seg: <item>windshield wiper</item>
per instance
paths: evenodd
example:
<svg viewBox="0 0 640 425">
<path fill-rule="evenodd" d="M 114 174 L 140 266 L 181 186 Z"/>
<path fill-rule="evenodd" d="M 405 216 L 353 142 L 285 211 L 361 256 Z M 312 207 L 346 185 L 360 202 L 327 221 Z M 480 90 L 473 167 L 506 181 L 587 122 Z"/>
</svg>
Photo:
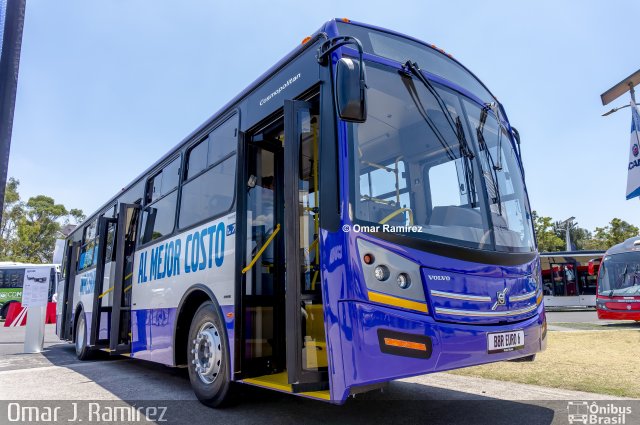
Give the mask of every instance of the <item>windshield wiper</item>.
<svg viewBox="0 0 640 425">
<path fill-rule="evenodd" d="M 429 80 L 425 78 L 416 62 L 407 61 L 403 67 L 405 71 L 414 76 L 424 85 L 436 100 L 439 108 L 444 115 L 452 131 L 456 136 L 461 148 L 461 153 L 466 157 L 472 160 L 475 156 L 471 150 L 463 130 L 462 125 L 458 126 L 456 122 L 441 96 Z"/>
<path fill-rule="evenodd" d="M 412 82 L 412 87 L 406 86 L 406 88 L 418 112 L 423 118 L 445 151 L 448 157 L 452 161 L 456 159 L 451 147 L 448 143 L 445 138 L 440 131 L 429 115 L 426 109 L 422 103 Z M 402 73 L 406 74 L 406 71 Z M 411 79 L 409 81 L 413 81 Z"/>
<path fill-rule="evenodd" d="M 429 80 L 425 78 L 416 62 L 407 61 L 403 67 L 404 73 L 415 76 L 427 89 L 434 98 L 440 110 L 443 114 L 452 131 L 456 136 L 460 149 L 460 155 L 465 160 L 464 167 L 465 180 L 467 191 L 467 198 L 469 203 L 472 208 L 476 207 L 475 192 L 475 179 L 471 162 L 475 157 L 466 138 L 461 120 L 459 116 L 454 119 L 441 96 Z M 426 110 L 417 97 L 410 90 L 410 94 L 420 113 L 441 143 L 446 146 L 447 152 L 451 160 L 456 159 L 449 153 L 450 147 L 443 137 L 439 130 L 428 114 Z"/>
<path fill-rule="evenodd" d="M 475 179 L 472 162 L 471 162 L 475 156 L 473 154 L 469 149 L 468 145 L 460 143 L 460 150 L 461 154 L 464 158 L 465 162 L 463 166 L 467 191 L 467 198 L 468 202 L 472 208 L 476 208 L 476 201 L 475 196 L 476 192 L 475 183 Z M 459 133 L 464 133 L 463 125 L 459 115 L 456 119 L 456 128 Z"/>
<path fill-rule="evenodd" d="M 484 137 L 484 127 L 488 116 L 487 111 L 487 107 L 483 107 L 481 111 L 479 123 L 478 127 L 476 128 L 477 138 L 480 147 L 485 153 L 486 161 L 492 170 L 483 174 L 489 174 L 492 185 L 493 194 L 488 194 L 493 196 L 491 202 L 498 205 L 498 213 L 502 215 L 502 208 L 500 191 L 498 177 L 497 173 L 498 169 Z M 500 152 L 497 153 L 500 157 Z"/>
<path fill-rule="evenodd" d="M 497 153 L 497 160 L 494 165 L 494 169 L 498 171 L 502 171 L 502 143 L 503 131 L 504 127 L 502 123 L 499 106 L 495 102 L 485 103 L 485 109 L 491 109 L 495 116 L 496 122 L 498 125 L 498 130 Z"/>
<path fill-rule="evenodd" d="M 625 266 L 622 276 L 622 279 L 621 284 L 624 285 L 624 281 L 625 282 L 628 269 L 628 262 Z M 612 289 L 609 294 L 609 297 L 612 297 L 616 289 L 621 289 L 623 288 L 617 288 L 613 289 Z"/>
</svg>

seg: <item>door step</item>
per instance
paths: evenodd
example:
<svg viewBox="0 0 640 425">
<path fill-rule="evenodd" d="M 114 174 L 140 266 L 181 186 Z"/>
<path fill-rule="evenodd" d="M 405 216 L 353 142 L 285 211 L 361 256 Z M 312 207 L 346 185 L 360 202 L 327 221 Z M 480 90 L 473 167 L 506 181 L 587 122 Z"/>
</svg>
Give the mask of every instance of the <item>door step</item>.
<svg viewBox="0 0 640 425">
<path fill-rule="evenodd" d="M 108 348 L 104 348 L 101 350 L 107 352 L 111 355 L 115 355 L 128 356 L 130 357 L 131 353 L 131 346 L 128 344 L 121 344 L 117 346 L 115 350 L 113 349 Z"/>
<path fill-rule="evenodd" d="M 294 392 L 292 385 L 288 383 L 288 375 L 287 370 L 279 373 L 244 379 L 240 381 L 240 382 L 264 388 L 266 388 L 282 392 L 304 396 L 305 397 L 329 401 L 331 400 L 329 390 L 298 392 Z"/>
</svg>

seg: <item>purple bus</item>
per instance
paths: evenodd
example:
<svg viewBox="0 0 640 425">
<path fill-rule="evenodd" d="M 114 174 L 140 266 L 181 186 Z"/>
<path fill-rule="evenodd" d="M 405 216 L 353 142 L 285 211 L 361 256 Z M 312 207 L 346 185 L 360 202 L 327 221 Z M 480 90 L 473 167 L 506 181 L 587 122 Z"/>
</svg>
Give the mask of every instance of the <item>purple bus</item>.
<svg viewBox="0 0 640 425">
<path fill-rule="evenodd" d="M 186 365 L 194 392 L 207 406 L 223 406 L 242 383 L 340 404 L 356 393 L 379 388 L 394 379 L 505 360 L 530 359 L 546 347 L 546 325 L 539 259 L 534 238 L 517 132 L 509 123 L 502 105 L 471 72 L 442 50 L 405 35 L 345 19 L 330 20 L 77 227 L 67 240 L 57 328 L 59 338 L 74 342 L 77 357 L 84 360 L 97 350 L 177 367 Z"/>
</svg>

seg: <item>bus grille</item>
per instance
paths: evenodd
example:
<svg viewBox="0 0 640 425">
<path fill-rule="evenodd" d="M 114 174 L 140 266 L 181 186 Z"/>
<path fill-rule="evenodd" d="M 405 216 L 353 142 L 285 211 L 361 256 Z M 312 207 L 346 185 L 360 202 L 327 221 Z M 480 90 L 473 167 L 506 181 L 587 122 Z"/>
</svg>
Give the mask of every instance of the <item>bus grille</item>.
<svg viewBox="0 0 640 425">
<path fill-rule="evenodd" d="M 536 281 L 530 276 L 500 277 L 448 272 L 429 268 L 422 268 L 423 278 L 432 307 L 433 315 L 436 320 L 471 324 L 499 324 L 522 321 L 535 315 L 541 299 L 540 293 L 536 286 Z"/>
</svg>

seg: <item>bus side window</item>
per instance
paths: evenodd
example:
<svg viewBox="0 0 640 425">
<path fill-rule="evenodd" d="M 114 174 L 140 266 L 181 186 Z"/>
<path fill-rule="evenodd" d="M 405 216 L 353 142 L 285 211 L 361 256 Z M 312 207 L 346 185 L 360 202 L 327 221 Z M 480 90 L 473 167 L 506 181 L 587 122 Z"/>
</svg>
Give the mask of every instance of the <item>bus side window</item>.
<svg viewBox="0 0 640 425">
<path fill-rule="evenodd" d="M 236 165 L 237 128 L 238 122 L 237 117 L 232 117 L 213 130 L 208 137 L 189 150 L 187 158 L 188 166 L 182 190 L 179 218 L 179 228 L 184 228 L 209 218 L 217 216 L 228 211 L 233 205 L 235 187 Z M 206 162 L 202 160 L 206 157 Z"/>
<path fill-rule="evenodd" d="M 97 240 L 97 218 L 83 229 L 83 238 L 78 260 L 77 269 L 79 272 L 95 265 L 97 260 L 98 241 Z"/>
<path fill-rule="evenodd" d="M 115 261 L 115 256 L 116 252 L 114 248 L 115 248 L 115 223 L 108 223 L 107 236 L 105 251 L 105 263 L 109 263 L 111 261 Z"/>
<path fill-rule="evenodd" d="M 181 157 L 177 157 L 158 173 L 148 180 L 146 196 L 145 195 L 146 205 L 142 212 L 142 217 L 140 229 L 140 243 L 144 244 L 156 239 L 172 233 L 175 226 L 175 218 L 177 198 L 177 190 L 179 179 Z"/>
</svg>

